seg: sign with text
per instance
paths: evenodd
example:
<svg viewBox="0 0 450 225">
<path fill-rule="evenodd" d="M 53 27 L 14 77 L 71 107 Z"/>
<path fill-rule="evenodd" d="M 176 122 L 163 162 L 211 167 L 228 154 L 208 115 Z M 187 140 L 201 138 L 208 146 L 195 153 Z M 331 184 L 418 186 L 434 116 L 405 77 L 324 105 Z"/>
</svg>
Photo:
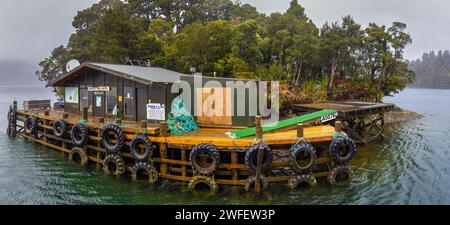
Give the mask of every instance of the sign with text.
<svg viewBox="0 0 450 225">
<path fill-rule="evenodd" d="M 322 116 L 321 119 L 321 123 L 323 123 L 331 121 L 336 119 L 338 115 L 338 113 L 335 113 L 330 115 L 324 116 Z"/>
<path fill-rule="evenodd" d="M 110 87 L 108 86 L 101 86 L 97 87 L 88 87 L 88 91 L 91 92 L 108 92 L 110 91 Z"/>
<path fill-rule="evenodd" d="M 149 120 L 164 121 L 165 119 L 165 105 L 157 103 L 151 103 L 147 104 L 147 119 Z"/>
</svg>

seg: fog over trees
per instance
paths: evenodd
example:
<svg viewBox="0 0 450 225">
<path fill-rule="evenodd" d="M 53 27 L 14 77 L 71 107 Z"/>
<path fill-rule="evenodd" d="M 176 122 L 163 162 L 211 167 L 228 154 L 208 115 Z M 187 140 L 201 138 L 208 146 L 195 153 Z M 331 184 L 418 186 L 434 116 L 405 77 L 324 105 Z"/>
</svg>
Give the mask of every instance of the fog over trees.
<svg viewBox="0 0 450 225">
<path fill-rule="evenodd" d="M 414 82 L 411 86 L 415 87 L 426 88 L 439 88 L 446 89 L 450 88 L 450 50 L 443 51 L 441 50 L 437 52 L 432 51 L 428 53 L 424 53 L 421 59 L 418 59 L 410 63 L 410 68 L 416 72 L 416 78 Z"/>
</svg>

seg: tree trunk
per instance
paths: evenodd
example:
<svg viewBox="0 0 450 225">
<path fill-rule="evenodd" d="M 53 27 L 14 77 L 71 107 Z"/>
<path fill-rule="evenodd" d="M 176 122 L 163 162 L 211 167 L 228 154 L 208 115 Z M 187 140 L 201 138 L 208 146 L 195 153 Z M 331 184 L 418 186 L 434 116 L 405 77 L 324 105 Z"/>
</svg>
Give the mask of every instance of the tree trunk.
<svg viewBox="0 0 450 225">
<path fill-rule="evenodd" d="M 337 61 L 336 57 L 333 57 L 332 62 L 331 69 L 331 73 L 328 88 L 327 93 L 329 96 L 333 94 L 333 90 L 334 84 L 336 73 L 337 65 Z"/>
<path fill-rule="evenodd" d="M 303 61 L 302 60 L 299 64 L 298 68 L 297 77 L 295 83 L 296 86 L 300 85 L 299 84 L 299 80 L 301 76 L 302 70 Z"/>
</svg>

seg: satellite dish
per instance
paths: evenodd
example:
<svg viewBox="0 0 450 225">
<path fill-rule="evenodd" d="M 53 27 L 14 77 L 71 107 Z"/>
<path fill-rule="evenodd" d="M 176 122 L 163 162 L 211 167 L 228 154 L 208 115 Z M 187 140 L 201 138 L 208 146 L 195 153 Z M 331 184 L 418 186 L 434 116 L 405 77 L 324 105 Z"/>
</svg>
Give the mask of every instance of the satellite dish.
<svg viewBox="0 0 450 225">
<path fill-rule="evenodd" d="M 69 61 L 66 66 L 66 72 L 70 72 L 71 71 L 79 66 L 80 66 L 80 62 L 77 60 L 73 59 Z"/>
</svg>

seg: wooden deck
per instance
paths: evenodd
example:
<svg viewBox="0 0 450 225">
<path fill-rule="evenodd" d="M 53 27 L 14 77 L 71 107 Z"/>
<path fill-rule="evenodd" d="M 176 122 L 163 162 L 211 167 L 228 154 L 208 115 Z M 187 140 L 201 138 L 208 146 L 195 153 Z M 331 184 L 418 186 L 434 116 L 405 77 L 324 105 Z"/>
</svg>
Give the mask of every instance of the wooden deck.
<svg viewBox="0 0 450 225">
<path fill-rule="evenodd" d="M 140 123 L 135 121 L 122 121 L 122 128 L 126 134 L 127 139 L 132 139 L 133 134 L 146 132 L 152 142 L 159 143 L 165 143 L 170 145 L 189 146 L 205 143 L 209 143 L 215 146 L 225 148 L 233 147 L 240 148 L 246 148 L 255 143 L 255 137 L 251 137 L 239 139 L 233 139 L 226 134 L 236 129 L 214 128 L 200 128 L 194 131 L 178 135 L 169 135 L 165 137 L 159 136 L 160 125 L 148 123 L 145 129 L 140 127 Z M 328 125 L 318 126 L 304 127 L 304 138 L 311 142 L 320 142 L 331 141 L 331 137 L 335 132 L 335 127 Z M 297 134 L 297 129 L 275 132 L 263 134 L 264 142 L 270 145 L 290 145 L 298 139 Z M 19 112 L 19 115 L 26 117 L 36 115 L 45 120 L 55 121 L 63 118 L 63 112 L 56 110 L 49 111 L 49 115 L 45 116 L 43 110 L 33 110 L 35 111 Z M 100 118 L 92 117 L 88 117 L 88 122 L 85 124 L 91 129 L 97 130 L 102 128 L 103 124 L 98 122 Z M 80 122 L 81 118 L 79 115 L 69 114 L 69 118 L 65 120 L 69 125 L 74 125 Z M 115 123 L 114 119 L 105 118 L 105 123 Z M 46 129 L 52 129 L 52 127 L 47 125 L 40 125 Z"/>
<path fill-rule="evenodd" d="M 358 116 L 367 115 L 377 114 L 381 112 L 387 112 L 393 110 L 395 106 L 394 104 L 386 103 L 380 103 L 358 102 L 332 102 L 328 103 L 309 104 L 295 105 L 291 106 L 295 109 L 308 112 L 311 111 L 327 109 L 335 110 L 339 113 L 338 117 L 345 118 Z"/>
<path fill-rule="evenodd" d="M 384 126 L 385 126 L 384 119 L 384 114 L 395 109 L 395 104 L 385 103 L 353 102 L 331 102 L 329 103 L 295 105 L 291 106 L 291 109 L 295 112 L 300 114 L 318 110 L 329 109 L 334 110 L 338 112 L 338 117 L 337 120 L 343 121 L 343 129 L 357 142 L 366 144 L 373 141 L 383 136 Z"/>
</svg>

